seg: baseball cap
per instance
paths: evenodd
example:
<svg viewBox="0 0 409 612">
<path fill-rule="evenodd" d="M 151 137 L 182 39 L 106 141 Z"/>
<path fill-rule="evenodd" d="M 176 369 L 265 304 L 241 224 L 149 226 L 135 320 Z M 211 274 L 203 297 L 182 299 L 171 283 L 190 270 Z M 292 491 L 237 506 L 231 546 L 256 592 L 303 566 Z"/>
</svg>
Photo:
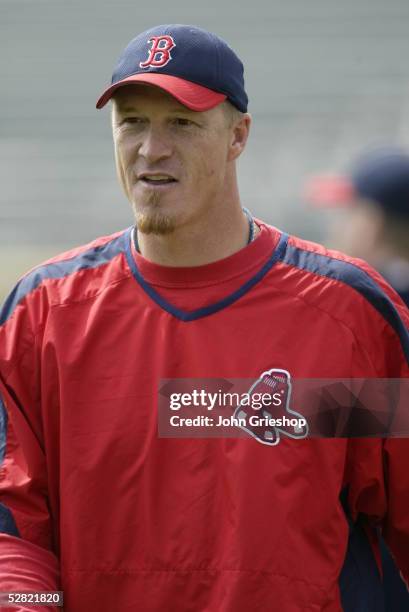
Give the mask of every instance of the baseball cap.
<svg viewBox="0 0 409 612">
<path fill-rule="evenodd" d="M 314 177 L 308 184 L 306 190 L 306 197 L 313 205 L 322 207 L 354 205 L 358 199 L 364 199 L 378 203 L 388 213 L 403 217 L 409 217 L 409 153 L 397 147 L 381 147 L 366 152 L 357 158 L 345 175 L 331 175 Z"/>
<path fill-rule="evenodd" d="M 120 57 L 112 75 L 111 84 L 102 94 L 96 104 L 96 108 L 102 108 L 118 88 L 128 84 L 141 83 L 158 86 L 173 96 L 182 104 L 195 111 L 203 111 L 211 109 L 227 99 L 242 112 L 247 112 L 248 98 L 244 87 L 243 64 L 226 42 L 214 34 L 193 25 L 169 24 L 154 27 L 136 36 L 126 47 Z"/>
</svg>

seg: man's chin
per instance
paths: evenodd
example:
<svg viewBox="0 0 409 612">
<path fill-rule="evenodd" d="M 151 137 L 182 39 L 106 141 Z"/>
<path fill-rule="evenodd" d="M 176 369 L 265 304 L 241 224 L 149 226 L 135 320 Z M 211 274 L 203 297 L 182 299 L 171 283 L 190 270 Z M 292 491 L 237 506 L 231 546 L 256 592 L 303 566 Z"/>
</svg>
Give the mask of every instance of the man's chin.
<svg viewBox="0 0 409 612">
<path fill-rule="evenodd" d="M 166 235 L 172 233 L 176 227 L 176 220 L 173 215 L 166 214 L 164 211 L 164 205 L 163 196 L 157 191 L 153 190 L 147 197 L 141 197 L 138 193 L 139 197 L 132 198 L 137 230 L 145 234 Z"/>
<path fill-rule="evenodd" d="M 146 234 L 167 235 L 171 233 L 175 230 L 176 226 L 175 220 L 170 216 L 164 214 L 157 211 L 150 211 L 146 212 L 135 212 L 136 226 L 139 232 Z"/>
</svg>

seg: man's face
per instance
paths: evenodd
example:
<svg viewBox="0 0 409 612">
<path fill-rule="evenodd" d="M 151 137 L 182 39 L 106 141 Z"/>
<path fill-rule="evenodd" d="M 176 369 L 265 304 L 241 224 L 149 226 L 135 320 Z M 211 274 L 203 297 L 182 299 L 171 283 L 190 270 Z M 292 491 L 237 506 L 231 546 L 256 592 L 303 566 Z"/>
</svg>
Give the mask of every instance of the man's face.
<svg viewBox="0 0 409 612">
<path fill-rule="evenodd" d="M 211 208 L 223 202 L 231 177 L 233 160 L 241 153 L 234 144 L 234 131 L 223 104 L 206 112 L 191 111 L 158 87 L 137 85 L 120 88 L 114 97 L 112 121 L 117 168 L 119 179 L 134 210 L 138 229 L 145 233 L 165 234 L 209 214 Z"/>
</svg>

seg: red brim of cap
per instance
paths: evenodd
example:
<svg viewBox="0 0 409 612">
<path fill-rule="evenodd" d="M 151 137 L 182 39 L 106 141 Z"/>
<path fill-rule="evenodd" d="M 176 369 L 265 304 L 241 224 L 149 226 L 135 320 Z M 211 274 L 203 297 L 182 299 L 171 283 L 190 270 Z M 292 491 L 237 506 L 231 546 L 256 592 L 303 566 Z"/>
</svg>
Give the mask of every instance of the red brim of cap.
<svg viewBox="0 0 409 612">
<path fill-rule="evenodd" d="M 139 84 L 146 84 L 156 86 L 164 90 L 178 100 L 181 104 L 194 111 L 205 111 L 215 107 L 226 99 L 226 95 L 214 91 L 194 83 L 175 76 L 151 72 L 151 73 L 136 74 L 126 78 L 112 85 L 106 89 L 97 102 L 96 108 L 100 109 L 109 101 L 113 94 L 117 89 L 126 85 Z"/>
<path fill-rule="evenodd" d="M 347 207 L 352 205 L 356 194 L 352 183 L 347 177 L 334 175 L 323 175 L 312 177 L 305 186 L 303 195 L 305 200 L 314 207 L 319 208 L 326 208 Z"/>
</svg>

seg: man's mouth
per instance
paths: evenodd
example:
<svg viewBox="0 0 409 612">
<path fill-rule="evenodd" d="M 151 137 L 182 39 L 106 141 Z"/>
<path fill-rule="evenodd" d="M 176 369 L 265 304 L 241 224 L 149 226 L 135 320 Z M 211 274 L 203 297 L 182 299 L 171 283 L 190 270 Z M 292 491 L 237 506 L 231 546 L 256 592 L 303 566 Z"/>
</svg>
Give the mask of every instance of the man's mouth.
<svg viewBox="0 0 409 612">
<path fill-rule="evenodd" d="M 146 184 L 151 185 L 165 185 L 177 182 L 175 178 L 170 175 L 164 174 L 151 174 L 145 173 L 147 174 L 142 174 L 138 177 L 140 181 Z"/>
</svg>

